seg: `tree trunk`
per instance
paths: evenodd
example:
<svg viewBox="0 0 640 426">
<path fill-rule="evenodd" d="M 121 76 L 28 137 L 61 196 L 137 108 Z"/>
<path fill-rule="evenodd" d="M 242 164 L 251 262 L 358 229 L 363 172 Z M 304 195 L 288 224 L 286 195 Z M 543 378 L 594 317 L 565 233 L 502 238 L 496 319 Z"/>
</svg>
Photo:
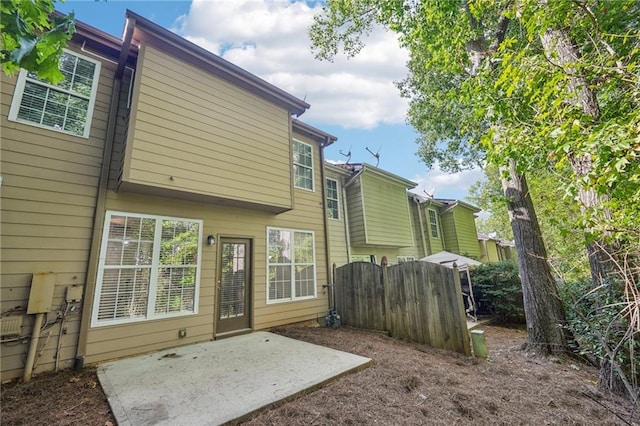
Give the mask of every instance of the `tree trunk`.
<svg viewBox="0 0 640 426">
<path fill-rule="evenodd" d="M 536 214 L 524 175 L 518 175 L 515 160 L 511 160 L 508 168 L 509 178 L 503 178 L 503 187 L 505 195 L 508 199 L 508 210 L 518 257 L 518 265 L 522 283 L 525 312 L 528 334 L 528 348 L 546 355 L 563 353 L 568 350 L 569 333 L 563 328 L 565 321 L 564 311 L 550 267 Z"/>
<path fill-rule="evenodd" d="M 575 104 L 579 105 L 585 115 L 592 118 L 595 123 L 600 117 L 599 105 L 595 94 L 589 85 L 586 79 L 575 66 L 580 59 L 579 51 L 564 30 L 548 29 L 540 38 L 547 57 L 556 65 L 562 68 L 567 75 L 569 93 L 573 95 Z M 584 155 L 578 155 L 569 153 L 569 159 L 577 180 L 578 194 L 582 211 L 586 213 L 589 209 L 601 205 L 606 200 L 606 196 L 600 196 L 592 189 L 585 187 L 581 179 L 588 175 L 592 170 L 591 158 L 588 154 Z M 615 265 L 610 255 L 614 249 L 601 241 L 587 242 L 587 249 L 592 279 L 594 287 L 598 287 L 604 283 L 606 277 L 615 271 Z M 602 215 L 607 216 L 606 210 Z"/>
<path fill-rule="evenodd" d="M 583 113 L 597 122 L 600 117 L 599 104 L 594 92 L 589 85 L 585 77 L 576 66 L 580 58 L 579 52 L 565 30 L 549 29 L 541 36 L 541 41 L 547 57 L 558 66 L 562 67 L 567 76 L 569 93 L 573 95 L 573 101 L 581 108 Z M 604 242 L 595 240 L 587 243 L 587 249 L 593 286 L 598 288 L 605 283 L 607 277 L 615 273 L 616 269 L 615 261 L 613 257 L 615 252 L 614 247 Z M 601 205 L 606 200 L 606 196 L 600 196 L 582 183 L 582 178 L 586 176 L 591 172 L 592 166 L 591 158 L 588 154 L 578 155 L 569 156 L 573 170 L 576 175 L 582 212 L 586 212 L 590 209 Z M 606 356 L 601 359 L 600 375 L 598 384 L 600 388 L 623 394 L 625 389 L 623 381 L 618 372 L 612 365 L 613 360 Z M 605 209 L 601 214 L 604 220 L 609 213 Z"/>
</svg>

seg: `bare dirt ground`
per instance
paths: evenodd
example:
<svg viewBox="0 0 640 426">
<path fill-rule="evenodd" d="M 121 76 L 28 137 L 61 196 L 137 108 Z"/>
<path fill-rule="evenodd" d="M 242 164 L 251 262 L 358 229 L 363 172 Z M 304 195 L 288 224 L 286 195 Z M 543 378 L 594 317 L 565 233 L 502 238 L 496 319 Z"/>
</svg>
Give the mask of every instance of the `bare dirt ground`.
<svg viewBox="0 0 640 426">
<path fill-rule="evenodd" d="M 278 328 L 276 332 L 290 337 L 372 358 L 373 366 L 342 378 L 312 393 L 271 409 L 261 411 L 246 423 L 252 425 L 395 424 L 492 425 L 568 424 L 575 425 L 640 425 L 640 406 L 634 410 L 627 401 L 598 392 L 594 385 L 598 371 L 571 359 L 549 359 L 537 357 L 520 349 L 527 336 L 523 330 L 484 326 L 489 348 L 489 359 L 469 358 L 453 353 L 393 339 L 378 333 L 344 327 L 337 329 L 298 327 Z M 41 424 L 60 425 L 110 425 L 115 423 L 93 369 L 86 369 L 81 373 L 70 371 L 36 376 L 30 383 L 11 383 L 1 386 L 1 425 Z"/>
</svg>

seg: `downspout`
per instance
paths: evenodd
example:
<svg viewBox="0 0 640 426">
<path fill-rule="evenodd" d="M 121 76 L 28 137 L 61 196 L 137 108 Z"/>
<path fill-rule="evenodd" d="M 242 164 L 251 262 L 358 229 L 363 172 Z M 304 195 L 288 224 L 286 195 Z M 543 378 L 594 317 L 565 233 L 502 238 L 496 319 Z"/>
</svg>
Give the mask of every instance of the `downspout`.
<svg viewBox="0 0 640 426">
<path fill-rule="evenodd" d="M 92 306 L 94 297 L 98 265 L 98 260 L 101 242 L 101 234 L 104 224 L 104 214 L 109 176 L 115 133 L 118 109 L 123 76 L 133 36 L 135 25 L 135 19 L 128 17 L 122 46 L 112 87 L 111 100 L 100 174 L 98 184 L 94 214 L 92 237 L 85 281 L 85 286 L 83 298 L 83 304 L 74 369 L 83 369 L 92 312 Z"/>
<path fill-rule="evenodd" d="M 421 233 L 421 241 L 422 243 L 424 256 L 427 256 L 433 253 L 427 253 L 427 247 L 426 243 L 425 230 L 423 220 L 423 216 L 421 206 L 420 208 L 420 203 L 416 196 L 411 197 L 416 204 L 418 211 L 418 215 Z"/>
<path fill-rule="evenodd" d="M 327 285 L 333 285 L 333 271 L 331 263 L 329 240 L 329 230 L 327 212 L 326 190 L 325 185 L 326 181 L 325 174 L 325 167 L 324 148 L 330 144 L 331 142 L 329 137 L 327 137 L 326 142 L 320 143 L 320 160 L 321 186 L 322 202 L 323 210 L 322 208 L 325 243 L 325 250 L 327 274 Z M 327 295 L 328 309 L 332 309 L 333 307 L 332 297 L 334 289 L 329 287 L 330 290 Z"/>
<path fill-rule="evenodd" d="M 344 226 L 345 238 L 347 257 L 347 263 L 351 263 L 351 252 L 350 233 L 348 215 L 348 210 L 346 202 L 347 199 L 346 190 L 344 186 L 341 181 L 341 190 L 343 205 L 342 203 L 343 208 Z"/>
</svg>

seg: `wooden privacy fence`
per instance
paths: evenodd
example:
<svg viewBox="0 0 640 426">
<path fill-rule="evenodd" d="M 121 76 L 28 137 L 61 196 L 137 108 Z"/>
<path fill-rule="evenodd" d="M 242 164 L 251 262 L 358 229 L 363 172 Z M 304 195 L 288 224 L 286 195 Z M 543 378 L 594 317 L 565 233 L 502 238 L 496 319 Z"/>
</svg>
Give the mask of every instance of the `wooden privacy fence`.
<svg viewBox="0 0 640 426">
<path fill-rule="evenodd" d="M 334 270 L 335 296 L 337 310 L 340 314 L 342 323 L 355 327 L 389 332 L 394 337 L 405 339 L 438 348 L 453 350 L 470 356 L 470 346 L 458 270 L 427 262 L 413 261 L 391 266 L 380 266 L 372 263 L 358 262 L 348 264 Z"/>
</svg>

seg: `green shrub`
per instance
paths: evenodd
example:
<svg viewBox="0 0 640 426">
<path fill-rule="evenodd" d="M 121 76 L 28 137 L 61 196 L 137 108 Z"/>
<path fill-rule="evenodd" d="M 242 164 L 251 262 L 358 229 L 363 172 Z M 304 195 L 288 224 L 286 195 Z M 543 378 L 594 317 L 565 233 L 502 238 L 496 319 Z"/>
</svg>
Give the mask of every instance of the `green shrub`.
<svg viewBox="0 0 640 426">
<path fill-rule="evenodd" d="M 521 282 L 516 264 L 508 261 L 484 264 L 470 271 L 475 302 L 479 313 L 493 315 L 496 321 L 523 323 L 525 319 Z"/>
<path fill-rule="evenodd" d="M 563 284 L 559 286 L 559 292 L 564 305 L 567 318 L 566 326 L 574 336 L 577 352 L 599 362 L 604 359 L 609 362 L 613 361 L 620 369 L 631 386 L 637 393 L 640 386 L 640 370 L 638 366 L 638 355 L 640 351 L 640 331 L 631 324 L 631 320 L 634 313 L 633 307 L 634 301 L 625 296 L 625 283 L 614 277 L 605 280 L 602 286 L 595 288 L 591 280 L 586 279 Z M 620 382 L 609 388 L 623 395 L 624 391 Z M 605 345 L 609 349 L 609 353 L 605 349 Z"/>
</svg>

